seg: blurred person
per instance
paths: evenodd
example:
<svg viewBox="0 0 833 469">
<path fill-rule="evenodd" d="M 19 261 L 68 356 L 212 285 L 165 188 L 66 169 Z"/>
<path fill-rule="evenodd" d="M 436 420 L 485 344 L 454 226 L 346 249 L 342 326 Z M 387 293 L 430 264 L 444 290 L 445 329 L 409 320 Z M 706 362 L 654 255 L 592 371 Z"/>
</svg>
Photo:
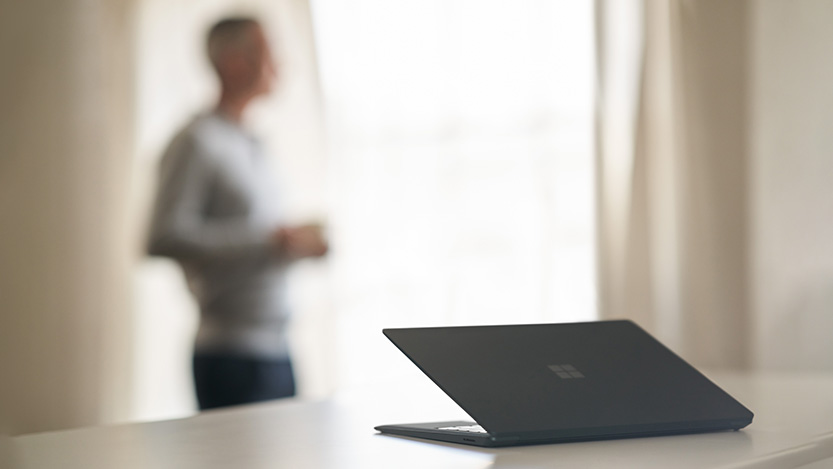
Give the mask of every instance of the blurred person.
<svg viewBox="0 0 833 469">
<path fill-rule="evenodd" d="M 200 322 L 194 345 L 193 372 L 197 399 L 201 410 L 279 398 L 295 395 L 295 383 L 287 337 L 288 309 L 285 296 L 286 268 L 295 260 L 326 255 L 328 247 L 316 225 L 289 226 L 282 222 L 276 191 L 260 142 L 244 129 L 242 122 L 245 110 L 254 99 L 269 93 L 278 77 L 277 68 L 261 24 L 254 18 L 228 18 L 218 22 L 210 29 L 207 39 L 208 56 L 220 82 L 220 94 L 215 108 L 196 117 L 174 137 L 161 159 L 159 186 L 151 223 L 148 254 L 170 257 L 181 265 L 200 310 Z"/>
</svg>

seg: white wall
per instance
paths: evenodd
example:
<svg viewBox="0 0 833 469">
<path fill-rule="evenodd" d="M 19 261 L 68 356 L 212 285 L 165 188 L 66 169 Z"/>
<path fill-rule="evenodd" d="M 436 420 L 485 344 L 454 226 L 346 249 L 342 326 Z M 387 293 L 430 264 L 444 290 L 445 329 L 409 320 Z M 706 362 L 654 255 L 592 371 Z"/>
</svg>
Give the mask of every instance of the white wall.
<svg viewBox="0 0 833 469">
<path fill-rule="evenodd" d="M 763 1 L 752 2 L 752 89 L 751 110 L 752 179 L 751 195 L 753 280 L 752 298 L 757 324 L 757 366 L 765 368 L 819 369 L 833 370 L 833 27 L 833 0 Z"/>
</svg>

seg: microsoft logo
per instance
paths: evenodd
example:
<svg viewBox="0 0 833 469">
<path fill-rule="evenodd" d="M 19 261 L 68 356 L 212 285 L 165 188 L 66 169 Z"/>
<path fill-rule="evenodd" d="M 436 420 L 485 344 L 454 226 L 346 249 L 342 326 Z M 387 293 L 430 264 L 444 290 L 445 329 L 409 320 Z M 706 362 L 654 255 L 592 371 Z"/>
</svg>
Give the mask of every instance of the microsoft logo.
<svg viewBox="0 0 833 469">
<path fill-rule="evenodd" d="M 581 379 L 586 377 L 573 366 L 568 364 L 564 365 L 549 365 L 548 368 L 554 372 L 562 379 Z"/>
</svg>

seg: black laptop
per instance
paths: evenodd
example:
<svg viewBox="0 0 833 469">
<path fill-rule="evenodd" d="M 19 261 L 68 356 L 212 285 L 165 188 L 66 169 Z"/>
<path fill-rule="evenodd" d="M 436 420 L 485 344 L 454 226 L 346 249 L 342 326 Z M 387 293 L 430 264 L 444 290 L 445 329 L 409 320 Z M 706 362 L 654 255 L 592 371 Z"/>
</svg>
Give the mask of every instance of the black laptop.
<svg viewBox="0 0 833 469">
<path fill-rule="evenodd" d="M 393 329 L 385 329 L 383 333 L 476 422 L 457 421 L 377 426 L 376 430 L 384 433 L 481 446 L 506 446 L 617 438 L 653 436 L 741 429 L 752 422 L 753 413 L 634 323 L 626 320 L 580 323 Z"/>
</svg>

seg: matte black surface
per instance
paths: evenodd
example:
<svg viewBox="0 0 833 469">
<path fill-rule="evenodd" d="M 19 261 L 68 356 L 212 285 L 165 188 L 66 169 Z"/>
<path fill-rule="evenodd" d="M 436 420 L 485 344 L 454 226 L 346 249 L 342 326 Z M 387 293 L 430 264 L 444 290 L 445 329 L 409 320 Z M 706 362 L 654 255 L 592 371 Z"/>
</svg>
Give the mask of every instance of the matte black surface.
<svg viewBox="0 0 833 469">
<path fill-rule="evenodd" d="M 600 321 L 585 323 L 398 329 L 384 329 L 385 335 L 446 393 L 495 438 L 502 441 L 520 440 L 559 441 L 679 433 L 742 428 L 750 423 L 753 416 L 751 412 L 631 321 Z"/>
<path fill-rule="evenodd" d="M 472 425 L 474 422 L 460 421 L 446 421 L 442 422 L 435 422 L 415 424 L 397 425 L 384 425 L 375 427 L 375 429 L 383 433 L 457 443 L 488 447 L 503 446 L 490 435 L 479 433 L 457 432 L 445 430 L 438 430 L 438 428 L 453 426 L 468 425 Z"/>
</svg>

